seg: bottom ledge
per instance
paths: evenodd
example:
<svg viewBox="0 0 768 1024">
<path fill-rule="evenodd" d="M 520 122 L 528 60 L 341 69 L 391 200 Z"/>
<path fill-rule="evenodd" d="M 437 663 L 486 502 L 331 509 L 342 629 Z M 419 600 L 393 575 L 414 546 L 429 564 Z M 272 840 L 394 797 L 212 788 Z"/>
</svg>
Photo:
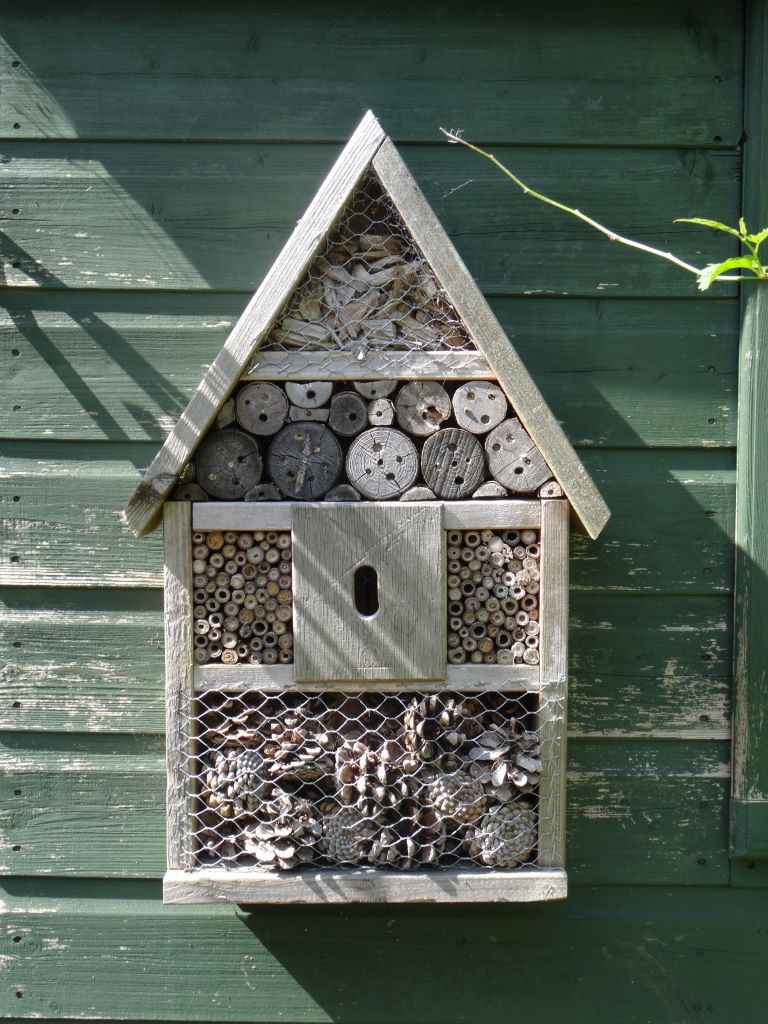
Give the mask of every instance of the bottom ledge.
<svg viewBox="0 0 768 1024">
<path fill-rule="evenodd" d="M 485 871 L 449 870 L 429 872 L 398 873 L 370 868 L 342 871 L 326 870 L 279 874 L 248 869 L 203 869 L 192 871 L 168 870 L 164 876 L 163 899 L 166 904 L 219 903 L 257 904 L 272 903 L 318 903 L 493 902 L 533 902 L 565 898 L 567 894 L 567 877 L 565 869 L 553 868 L 542 869 L 526 868 L 504 871 Z"/>
</svg>

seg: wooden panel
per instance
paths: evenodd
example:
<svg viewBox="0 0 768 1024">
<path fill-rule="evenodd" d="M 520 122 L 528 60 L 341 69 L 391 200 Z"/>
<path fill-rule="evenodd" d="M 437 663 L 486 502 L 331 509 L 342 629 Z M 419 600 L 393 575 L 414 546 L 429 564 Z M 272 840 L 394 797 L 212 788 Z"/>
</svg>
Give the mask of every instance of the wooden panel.
<svg viewBox="0 0 768 1024">
<path fill-rule="evenodd" d="M 164 728 L 161 591 L 22 588 L 0 589 L 0 661 L 2 665 L 3 699 L 0 703 L 0 728 L 7 730 L 125 733 L 161 733 Z M 569 715 L 571 736 L 623 736 L 727 739 L 730 735 L 731 598 L 616 595 L 576 593 L 572 599 Z M 449 669 L 450 686 L 456 686 L 454 673 Z"/>
<path fill-rule="evenodd" d="M 16 142 L 4 146 L 3 182 L 20 213 L 4 219 L 0 253 L 9 287 L 253 291 L 263 279 L 338 153 L 338 146 L 242 144 L 116 144 L 48 143 L 42 152 L 37 144 Z M 652 257 L 611 243 L 575 220 L 525 198 L 487 162 L 458 146 L 404 146 L 402 155 L 484 293 L 496 295 L 695 297 L 695 278 Z M 673 225 L 673 218 L 697 214 L 734 223 L 739 214 L 740 159 L 738 153 L 663 149 L 517 148 L 500 146 L 494 152 L 529 184 L 593 215 L 627 235 L 640 237 L 702 265 L 736 253 L 728 238 L 690 225 Z M 735 286 L 719 285 L 713 296 L 733 295 Z"/>
<path fill-rule="evenodd" d="M 727 825 L 730 750 L 727 743 L 638 740 L 572 741 L 569 746 L 568 809 L 568 875 L 572 884 L 723 885 L 728 880 Z M 0 813 L 5 835 L 0 852 L 0 872 L 19 876 L 126 877 L 161 877 L 165 867 L 165 768 L 161 740 L 141 741 L 150 753 L 135 753 L 139 745 L 133 738 L 105 737 L 71 738 L 61 741 L 27 734 L 23 743 L 15 742 L 3 753 L 0 780 Z"/>
<path fill-rule="evenodd" d="M 697 1020 L 760 1022 L 764 1011 L 763 992 L 768 940 L 764 927 L 768 894 L 720 889 L 572 888 L 568 900 L 543 907 L 380 906 L 353 913 L 347 908 L 262 907 L 250 915 L 230 906 L 162 908 L 159 883 L 102 887 L 92 882 L 87 894 L 67 887 L 15 888 L 6 896 L 8 984 L 4 987 L 0 1012 L 16 1017 L 22 1010 L 44 1020 L 67 1018 L 274 1022 L 278 1008 L 283 1024 L 419 1021 L 428 1024 L 457 1024 L 478 1019 L 478 1003 L 487 1024 L 508 1024 L 510 1017 L 510 960 L 524 961 L 528 983 L 514 988 L 515 1013 L 522 1019 L 553 1022 L 583 1019 L 598 1024 Z M 552 981 L 552 957 L 557 959 L 557 984 Z"/>
<path fill-rule="evenodd" d="M 768 725 L 765 714 L 768 679 L 768 632 L 764 626 L 768 589 L 768 468 L 765 457 L 768 440 L 768 295 L 764 290 L 745 287 L 742 292 L 742 330 L 739 384 L 739 448 L 737 466 L 736 572 L 737 585 L 735 618 L 736 656 L 735 668 L 733 817 L 732 844 L 736 856 L 768 858 Z M 748 145 L 745 149 L 744 190 L 745 216 L 749 223 L 763 223 L 768 216 L 768 132 L 765 125 L 768 114 L 768 75 L 765 64 L 768 53 L 768 6 L 761 1 L 750 6 L 749 71 L 746 84 Z"/>
<path fill-rule="evenodd" d="M 565 822 L 567 750 L 566 746 L 568 638 L 568 586 L 569 564 L 568 503 L 563 499 L 542 501 L 540 609 L 541 639 L 539 729 L 542 745 L 542 761 L 548 767 L 542 776 L 539 788 L 539 817 L 540 823 L 538 863 L 544 867 L 561 866 L 565 863 Z"/>
<path fill-rule="evenodd" d="M 197 530 L 223 529 L 228 530 L 253 530 L 270 529 L 291 530 L 293 518 L 292 504 L 284 502 L 214 502 L 193 503 L 192 514 L 192 527 Z"/>
<path fill-rule="evenodd" d="M 395 376 L 408 380 L 414 377 L 427 377 L 437 379 L 487 379 L 493 376 L 486 360 L 477 352 L 452 351 L 410 352 L 404 362 L 402 352 L 395 352 L 395 360 L 400 360 L 400 366 L 393 366 L 393 355 L 386 351 L 371 350 L 358 354 L 348 353 L 259 351 L 242 378 L 246 380 L 366 380 L 373 380 Z"/>
<path fill-rule="evenodd" d="M 299 504 L 294 510 L 293 557 L 295 657 L 296 681 L 315 680 L 439 679 L 443 675 L 446 649 L 445 574 L 446 554 L 441 505 L 408 503 L 404 506 L 367 504 L 328 505 L 322 512 Z M 357 569 L 372 566 L 378 577 L 378 610 L 364 616 L 355 606 L 354 579 Z"/>
<path fill-rule="evenodd" d="M 547 871 L 523 868 L 515 871 L 461 871 L 450 869 L 438 872 L 419 871 L 398 873 L 381 869 L 284 873 L 220 870 L 197 872 L 168 871 L 164 877 L 163 894 L 165 903 L 209 903 L 224 900 L 240 904 L 276 903 L 280 904 L 377 903 L 519 903 L 563 899 L 567 894 L 567 878 L 564 870 L 551 869 Z"/>
<path fill-rule="evenodd" d="M 108 15 L 98 19 L 89 11 L 41 3 L 33 20 L 16 10 L 5 16 L 1 57 L 3 134 L 33 138 L 72 137 L 112 139 L 163 138 L 344 140 L 360 116 L 363 97 L 384 120 L 386 130 L 399 138 L 435 141 L 436 126 L 446 117 L 472 131 L 472 137 L 498 143 L 512 137 L 555 144 L 574 137 L 586 144 L 734 146 L 738 140 L 742 30 L 739 6 L 702 0 L 693 19 L 681 1 L 646 0 L 642 7 L 582 2 L 577 11 L 564 0 L 554 0 L 547 9 L 447 6 L 438 17 L 399 0 L 382 9 L 347 6 L 323 9 L 305 0 L 292 5 L 290 19 L 279 9 L 187 4 L 183 20 L 166 10 L 110 3 Z"/>
<path fill-rule="evenodd" d="M 732 586 L 733 459 L 730 452 L 584 452 L 585 462 L 615 514 L 597 543 L 575 535 L 572 546 L 572 585 L 574 589 L 697 594 L 728 593 Z M 8 559 L 0 564 L 0 585 L 104 586 L 131 587 L 159 586 L 161 561 L 158 538 L 134 540 L 120 523 L 118 511 L 135 484 L 138 466 L 146 465 L 153 451 L 150 445 L 70 445 L 53 448 L 19 441 L 3 447 L 4 494 L 20 499 L 5 505 L 0 534 Z"/>
<path fill-rule="evenodd" d="M 190 852 L 185 846 L 185 838 L 190 832 L 187 804 L 187 784 L 184 768 L 190 745 L 190 725 L 184 721 L 185 703 L 193 693 L 192 545 L 191 536 L 191 505 L 187 502 L 166 502 L 163 511 L 164 567 L 164 611 L 167 781 L 166 796 L 167 862 L 169 868 L 189 868 L 193 863 Z"/>
<path fill-rule="evenodd" d="M 738 304 L 734 301 L 679 300 L 551 299 L 496 298 L 491 306 L 572 442 L 582 447 L 684 446 L 709 448 L 735 444 L 736 353 L 738 344 Z M 7 438 L 44 437 L 54 440 L 163 440 L 247 301 L 246 296 L 162 293 L 28 292 L 8 288 L 1 297 L 7 312 L 0 312 L 6 371 L 0 379 L 0 436 Z"/>
</svg>

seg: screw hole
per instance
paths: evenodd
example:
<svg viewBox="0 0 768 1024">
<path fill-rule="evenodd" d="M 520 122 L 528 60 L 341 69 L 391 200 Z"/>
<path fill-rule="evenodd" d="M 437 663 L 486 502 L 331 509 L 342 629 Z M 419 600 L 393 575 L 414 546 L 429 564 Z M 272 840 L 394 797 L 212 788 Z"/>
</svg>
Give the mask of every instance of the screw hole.
<svg viewBox="0 0 768 1024">
<path fill-rule="evenodd" d="M 15 852 L 20 852 L 21 850 L 21 846 L 17 844 L 12 846 L 12 851 Z"/>
<path fill-rule="evenodd" d="M 12 706 L 15 709 L 20 709 L 21 707 L 21 702 L 17 700 L 13 701 Z"/>
<path fill-rule="evenodd" d="M 14 555 L 10 556 L 10 562 L 13 564 L 18 564 L 20 561 L 20 557 L 17 555 Z"/>
<path fill-rule="evenodd" d="M 16 121 L 13 125 L 13 127 L 15 130 L 19 130 L 21 128 L 21 124 L 17 122 Z"/>
<path fill-rule="evenodd" d="M 12 499 L 14 503 L 18 503 L 21 500 L 19 495 L 14 495 Z"/>
<path fill-rule="evenodd" d="M 17 935 L 13 936 L 13 942 L 16 943 L 20 943 L 22 940 L 22 936 L 20 935 Z"/>
<path fill-rule="evenodd" d="M 21 648 L 22 644 L 20 640 L 15 640 L 13 643 L 13 647 L 16 648 Z"/>
<path fill-rule="evenodd" d="M 20 354 L 20 350 L 15 348 L 11 350 L 11 355 L 14 357 L 18 357 Z"/>
<path fill-rule="evenodd" d="M 723 138 L 719 135 L 715 135 L 713 139 L 714 143 L 721 143 Z"/>
</svg>

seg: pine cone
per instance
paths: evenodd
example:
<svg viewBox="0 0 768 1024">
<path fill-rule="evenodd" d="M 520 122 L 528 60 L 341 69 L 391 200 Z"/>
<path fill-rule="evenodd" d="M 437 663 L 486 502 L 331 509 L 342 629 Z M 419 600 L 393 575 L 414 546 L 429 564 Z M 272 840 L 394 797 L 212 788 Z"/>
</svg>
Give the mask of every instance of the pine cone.
<svg viewBox="0 0 768 1024">
<path fill-rule="evenodd" d="M 260 809 L 261 821 L 255 826 L 244 829 L 244 850 L 255 857 L 261 867 L 266 869 L 287 870 L 311 861 L 314 856 L 315 845 L 322 832 L 322 825 L 317 810 L 307 801 L 275 790 L 273 798 L 263 803 Z"/>
<path fill-rule="evenodd" d="M 474 779 L 466 772 L 458 770 L 449 774 L 443 773 L 434 776 L 428 787 L 428 798 L 442 817 L 452 820 L 459 824 L 475 822 L 486 809 L 488 801 L 482 784 Z"/>
<path fill-rule="evenodd" d="M 514 868 L 529 860 L 535 847 L 537 836 L 537 814 L 528 804 L 522 803 L 495 805 L 485 814 L 477 825 L 468 828 L 466 836 L 467 849 L 471 857 L 478 858 L 487 866 L 506 868 Z"/>
<path fill-rule="evenodd" d="M 367 860 L 374 866 L 387 866 L 402 870 L 408 870 L 416 866 L 436 865 L 445 847 L 446 837 L 445 822 L 434 808 L 416 808 L 395 822 L 386 823 L 375 832 Z"/>
<path fill-rule="evenodd" d="M 335 864 L 358 863 L 365 859 L 375 827 L 371 821 L 363 816 L 355 807 L 339 807 L 334 801 L 326 801 L 319 807 L 322 814 L 322 833 L 318 841 L 318 850 L 330 861 Z"/>
<path fill-rule="evenodd" d="M 227 750 L 211 752 L 203 774 L 202 796 L 206 803 L 224 817 L 235 817 L 247 812 L 254 812 L 260 805 L 269 786 L 264 776 L 264 765 L 261 751 L 251 748 L 231 748 Z"/>
<path fill-rule="evenodd" d="M 443 754 L 455 751 L 469 740 L 482 732 L 481 718 L 483 709 L 477 700 L 470 698 L 460 699 L 431 695 L 422 699 L 414 698 L 410 701 L 403 719 L 404 740 L 406 748 L 413 756 L 414 763 L 434 763 Z"/>
</svg>

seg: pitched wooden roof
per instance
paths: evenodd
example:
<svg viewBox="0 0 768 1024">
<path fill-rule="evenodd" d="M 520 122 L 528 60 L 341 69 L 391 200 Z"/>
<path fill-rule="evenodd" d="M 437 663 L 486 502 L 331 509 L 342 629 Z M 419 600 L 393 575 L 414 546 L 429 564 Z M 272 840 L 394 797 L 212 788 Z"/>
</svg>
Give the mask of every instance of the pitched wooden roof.
<svg viewBox="0 0 768 1024">
<path fill-rule="evenodd" d="M 123 514 L 128 525 L 137 537 L 153 529 L 179 476 L 310 265 L 366 172 L 372 169 L 462 321 L 472 341 L 486 359 L 519 418 L 544 457 L 589 536 L 597 537 L 611 514 L 596 487 L 393 144 L 371 112 L 367 112 L 235 326 L 131 498 Z"/>
</svg>

